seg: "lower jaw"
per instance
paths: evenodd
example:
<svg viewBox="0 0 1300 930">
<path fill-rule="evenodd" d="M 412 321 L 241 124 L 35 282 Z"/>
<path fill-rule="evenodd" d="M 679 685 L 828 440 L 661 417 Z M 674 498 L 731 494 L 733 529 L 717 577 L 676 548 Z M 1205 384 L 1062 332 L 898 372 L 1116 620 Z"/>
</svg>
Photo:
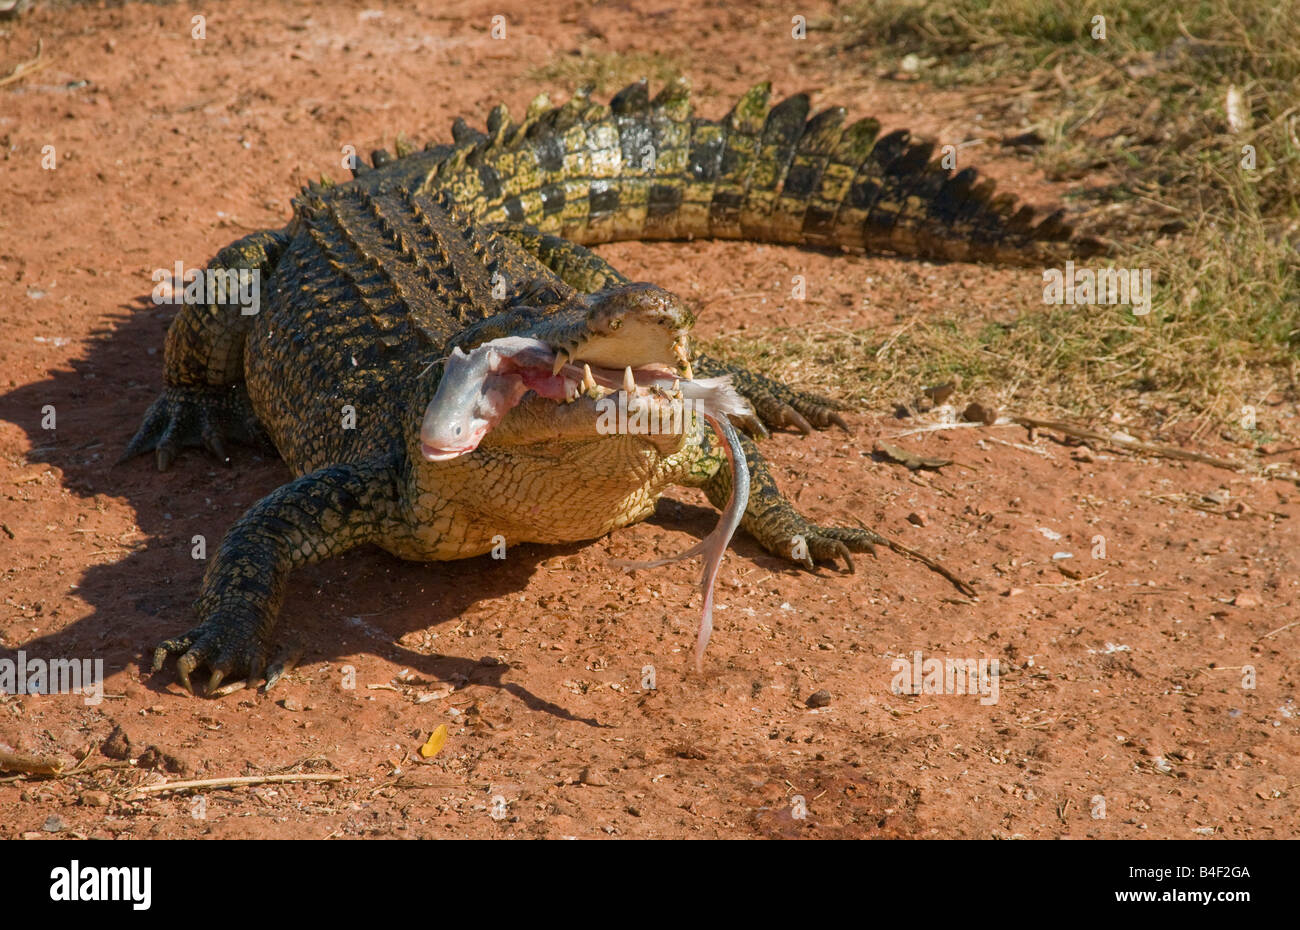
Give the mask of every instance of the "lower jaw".
<svg viewBox="0 0 1300 930">
<path fill-rule="evenodd" d="M 691 417 L 679 414 L 674 420 L 669 404 L 641 396 L 638 402 L 647 405 L 645 415 L 639 418 L 625 411 L 625 406 L 618 405 L 617 395 L 611 394 L 597 400 L 585 395 L 569 403 L 549 400 L 530 393 L 498 424 L 484 437 L 483 444 L 495 446 L 517 446 L 555 442 L 592 442 L 619 436 L 641 439 L 659 447 L 666 442 L 681 445 L 696 428 Z"/>
<path fill-rule="evenodd" d="M 594 434 L 588 431 L 577 435 L 552 432 L 548 435 L 536 434 L 496 437 L 489 435 L 479 448 L 489 455 L 515 455 L 521 458 L 536 458 L 547 461 L 573 457 L 575 447 L 591 451 L 583 453 L 598 458 L 602 447 L 623 450 L 619 455 L 638 454 L 652 449 L 657 459 L 669 458 L 685 449 L 699 435 L 693 428 L 682 432 L 652 434 L 628 433 Z"/>
</svg>

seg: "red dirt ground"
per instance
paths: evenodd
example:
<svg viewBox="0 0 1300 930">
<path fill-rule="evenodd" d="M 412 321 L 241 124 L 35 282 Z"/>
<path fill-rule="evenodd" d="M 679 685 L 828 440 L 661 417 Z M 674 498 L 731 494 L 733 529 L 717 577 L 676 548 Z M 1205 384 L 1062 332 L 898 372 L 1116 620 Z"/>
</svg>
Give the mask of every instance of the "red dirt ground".
<svg viewBox="0 0 1300 930">
<path fill-rule="evenodd" d="M 740 537 L 722 568 L 717 625 L 703 677 L 689 670 L 699 599 L 690 563 L 624 576 L 609 562 L 680 550 L 715 522 L 700 494 L 684 492 L 647 523 L 584 546 L 516 548 L 507 559 L 418 565 L 367 549 L 296 574 L 280 630 L 303 647 L 298 667 L 270 696 L 243 691 L 213 702 L 182 694 L 171 675 L 144 674 L 154 643 L 188 628 L 202 565 L 190 557 L 192 535 L 214 542 L 247 506 L 288 478 L 283 465 L 243 452 L 229 471 L 191 453 L 163 476 L 145 459 L 111 466 L 161 384 L 161 345 L 173 308 L 142 304 L 154 268 L 199 264 L 246 231 L 284 224 L 291 194 L 310 177 L 341 174 L 339 149 L 446 138 L 453 116 L 481 120 L 501 100 L 519 114 L 535 93 L 571 90 L 530 77 L 531 69 L 577 52 L 669 52 L 683 62 L 710 115 L 758 79 L 940 138 L 980 138 L 979 106 L 959 94 L 878 78 L 869 63 L 832 54 L 826 31 L 794 43 L 786 6 L 675 2 L 558 4 L 546 12 L 508 0 L 368 6 L 239 1 L 199 10 L 182 5 L 40 10 L 0 25 L 0 68 L 5 73 L 43 42 L 48 67 L 0 88 L 5 182 L 0 194 L 0 656 L 102 657 L 108 677 L 102 705 L 73 696 L 0 698 L 0 750 L 84 762 L 65 778 L 0 777 L 0 836 L 213 837 L 467 836 L 1078 837 L 1295 837 L 1300 725 L 1294 695 L 1300 614 L 1296 487 L 1204 466 L 1090 450 L 1015 428 L 960 429 L 892 439 L 914 424 L 883 409 L 852 413 L 853 434 L 779 435 L 765 445 L 779 481 L 809 515 L 829 524 L 861 520 L 975 578 L 978 602 L 961 598 L 945 580 L 889 552 L 859 558 L 857 574 L 797 571 Z M 761 332 L 789 312 L 817 328 L 890 327 L 962 300 L 997 318 L 1041 308 L 1039 272 L 818 254 L 750 244 L 697 242 L 601 248 L 629 274 L 675 289 L 702 308 L 702 333 Z M 1001 697 L 892 694 L 892 658 L 998 658 Z M 279 773 L 340 774 L 344 780 L 140 796 L 129 788 L 165 780 Z M 992 143 L 968 151 L 1009 189 L 1042 204 L 1062 193 Z M 917 475 L 870 455 L 877 436 L 957 464 Z M 445 748 L 427 763 L 415 751 L 440 723 L 450 730 Z M 786 300 L 794 273 L 805 274 L 813 301 Z M 1295 406 L 1277 405 L 1269 414 L 1295 433 Z M 207 39 L 190 38 L 193 13 L 207 13 Z M 494 14 L 507 15 L 507 39 L 488 36 Z M 642 666 L 655 666 L 658 690 L 642 690 Z M 43 406 L 56 407 L 57 431 L 41 429 Z M 57 169 L 41 170 L 44 145 L 56 149 Z M 805 699 L 823 688 L 831 703 L 811 710 Z M 1298 461 L 1292 442 L 1267 461 Z M 1242 454 L 1213 438 L 1200 451 Z M 1257 687 L 1243 688 L 1243 665 L 1256 669 Z"/>
</svg>

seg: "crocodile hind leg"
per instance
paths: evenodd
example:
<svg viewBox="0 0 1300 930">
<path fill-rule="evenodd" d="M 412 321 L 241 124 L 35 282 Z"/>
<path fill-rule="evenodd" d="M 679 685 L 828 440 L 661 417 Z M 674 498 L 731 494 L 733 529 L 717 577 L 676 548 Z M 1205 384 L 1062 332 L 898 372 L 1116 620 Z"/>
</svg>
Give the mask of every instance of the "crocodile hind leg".
<svg viewBox="0 0 1300 930">
<path fill-rule="evenodd" d="M 159 470 L 166 470 L 183 447 L 203 446 L 223 463 L 229 463 L 226 441 L 255 445 L 267 445 L 243 385 L 243 344 L 254 318 L 239 301 L 239 294 L 225 294 L 225 300 L 186 304 L 169 327 L 165 351 L 165 391 L 149 408 L 140 427 L 122 456 L 123 460 L 148 451 L 155 451 Z M 271 273 L 288 239 L 281 231 L 261 231 L 239 240 L 222 250 L 204 272 L 205 281 L 227 273 L 253 271 L 252 285 L 257 290 L 255 307 L 260 307 L 263 284 Z"/>
<path fill-rule="evenodd" d="M 192 693 L 191 675 L 202 666 L 210 670 L 207 691 L 212 692 L 226 679 L 246 678 L 251 686 L 266 672 L 268 687 L 274 684 L 279 672 L 267 669 L 272 637 L 291 570 L 333 556 L 365 543 L 381 541 L 398 495 L 395 472 L 387 463 L 380 465 L 335 465 L 318 470 L 284 485 L 252 506 L 230 529 L 205 574 L 195 606 L 201 623 L 181 636 L 162 642 L 155 650 L 152 669 L 159 671 L 169 655 L 178 655 L 177 668 L 181 684 Z"/>
<path fill-rule="evenodd" d="M 874 544 L 889 545 L 889 541 L 873 531 L 862 528 L 825 527 L 811 523 L 797 511 L 778 489 L 767 464 L 751 438 L 740 436 L 750 474 L 750 491 L 748 505 L 741 524 L 768 552 L 813 570 L 817 562 L 833 562 L 842 558 L 848 571 L 854 571 L 852 552 L 874 552 Z M 724 510 L 731 495 L 732 478 L 721 443 L 710 433 L 710 448 L 695 465 L 694 474 L 710 502 Z"/>
</svg>

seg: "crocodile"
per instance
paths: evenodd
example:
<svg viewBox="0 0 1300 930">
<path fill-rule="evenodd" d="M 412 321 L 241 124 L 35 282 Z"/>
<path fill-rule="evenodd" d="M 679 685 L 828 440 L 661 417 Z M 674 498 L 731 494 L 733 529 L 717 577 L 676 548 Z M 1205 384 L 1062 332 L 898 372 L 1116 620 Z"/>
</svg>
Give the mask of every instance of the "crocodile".
<svg viewBox="0 0 1300 930">
<path fill-rule="evenodd" d="M 752 88 L 719 120 L 696 115 L 686 81 L 669 82 L 652 98 L 643 79 L 599 104 L 582 88 L 560 106 L 539 95 L 520 122 L 498 105 L 480 130 L 456 119 L 450 143 L 397 147 L 354 162 L 350 179 L 303 187 L 285 228 L 255 232 L 221 249 L 207 270 L 254 275 L 257 309 L 221 293 L 185 305 L 170 324 L 165 345 L 165 390 L 149 409 L 122 459 L 152 451 L 164 471 L 184 449 L 198 446 L 228 465 L 233 444 L 270 445 L 296 476 L 249 508 L 229 530 L 203 575 L 194 628 L 155 647 L 155 673 L 174 655 L 180 683 L 196 694 L 192 676 L 205 668 L 209 695 L 241 678 L 271 687 L 284 669 L 274 630 L 292 570 L 370 543 L 404 559 L 434 561 L 484 555 L 500 540 L 549 544 L 592 540 L 650 516 L 660 495 L 673 486 L 697 487 L 731 518 L 685 555 L 706 555 L 705 613 L 722 550 L 737 522 L 769 552 L 811 570 L 891 542 L 869 528 L 814 525 L 782 497 L 755 443 L 774 430 L 847 429 L 840 404 L 701 353 L 690 339 L 695 316 L 679 296 L 652 284 L 632 281 L 587 247 L 616 240 L 725 238 L 833 249 L 880 251 L 947 261 L 1043 264 L 1100 251 L 1098 241 L 1076 234 L 1060 210 L 1042 218 L 969 168 L 953 172 L 936 159 L 933 144 L 866 118 L 848 124 L 842 106 L 813 113 L 806 93 L 772 104 L 770 83 Z M 676 416 L 699 399 L 675 431 L 601 430 L 601 404 L 611 400 Z M 708 636 L 702 620 L 697 663 Z"/>
</svg>

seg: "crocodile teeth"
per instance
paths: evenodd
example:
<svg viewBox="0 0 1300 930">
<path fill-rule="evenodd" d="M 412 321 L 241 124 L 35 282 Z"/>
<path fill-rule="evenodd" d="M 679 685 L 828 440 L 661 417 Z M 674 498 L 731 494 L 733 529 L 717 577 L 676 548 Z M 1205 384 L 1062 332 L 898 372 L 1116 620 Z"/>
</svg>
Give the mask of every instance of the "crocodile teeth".
<svg viewBox="0 0 1300 930">
<path fill-rule="evenodd" d="M 581 384 L 584 391 L 588 391 L 598 386 L 591 371 L 589 364 L 583 363 L 583 376 Z"/>
<path fill-rule="evenodd" d="M 561 369 L 568 363 L 569 359 L 567 352 L 564 350 L 558 350 L 554 361 L 552 375 L 558 375 Z"/>
<path fill-rule="evenodd" d="M 622 390 L 626 396 L 626 408 L 629 414 L 637 412 L 640 408 L 636 383 L 631 367 L 630 366 L 625 368 Z"/>
<path fill-rule="evenodd" d="M 680 398 L 682 395 L 680 384 L 680 379 L 675 378 L 674 381 L 671 392 L 671 396 Z"/>
</svg>

